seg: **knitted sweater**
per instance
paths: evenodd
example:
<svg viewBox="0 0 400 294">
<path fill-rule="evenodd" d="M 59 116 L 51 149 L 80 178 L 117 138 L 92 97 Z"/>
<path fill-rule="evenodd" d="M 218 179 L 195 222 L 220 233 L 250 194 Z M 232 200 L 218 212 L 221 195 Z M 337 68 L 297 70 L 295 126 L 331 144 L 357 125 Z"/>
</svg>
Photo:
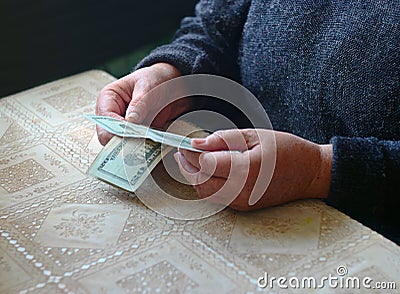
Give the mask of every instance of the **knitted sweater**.
<svg viewBox="0 0 400 294">
<path fill-rule="evenodd" d="M 206 73 L 221 75 L 234 79 L 250 90 L 262 102 L 275 130 L 286 131 L 320 144 L 333 143 L 333 161 L 331 186 L 327 203 L 380 232 L 399 243 L 400 218 L 397 211 L 400 200 L 400 1 L 366 0 L 337 1 L 259 0 L 201 0 L 196 7 L 196 15 L 183 19 L 172 43 L 159 47 L 138 64 L 137 68 L 160 62 L 167 62 L 177 67 L 183 74 Z"/>
</svg>

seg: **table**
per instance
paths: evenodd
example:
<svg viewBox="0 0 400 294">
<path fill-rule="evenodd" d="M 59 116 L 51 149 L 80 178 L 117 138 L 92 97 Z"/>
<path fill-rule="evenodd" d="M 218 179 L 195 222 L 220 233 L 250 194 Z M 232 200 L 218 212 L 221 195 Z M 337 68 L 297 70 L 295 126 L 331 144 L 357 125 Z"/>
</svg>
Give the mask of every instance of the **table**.
<svg viewBox="0 0 400 294">
<path fill-rule="evenodd" d="M 282 206 L 250 213 L 240 213 L 227 209 L 211 217 L 196 221 L 178 221 L 163 217 L 147 208 L 132 194 L 115 188 L 86 175 L 88 167 L 102 147 L 97 140 L 94 125 L 83 117 L 82 113 L 93 113 L 97 94 L 103 86 L 116 79 L 101 71 L 89 71 L 10 96 L 0 100 L 0 293 L 42 293 L 186 293 L 242 293 L 259 291 L 309 293 L 310 289 L 282 289 L 275 284 L 264 289 L 257 286 L 259 278 L 265 275 L 277 277 L 295 278 L 314 277 L 318 279 L 331 275 L 346 277 L 371 277 L 374 281 L 395 282 L 400 288 L 400 247 L 336 210 L 317 200 L 299 201 Z M 322 293 L 347 293 L 346 289 L 326 287 L 317 290 Z M 364 293 L 363 289 L 351 291 Z"/>
</svg>

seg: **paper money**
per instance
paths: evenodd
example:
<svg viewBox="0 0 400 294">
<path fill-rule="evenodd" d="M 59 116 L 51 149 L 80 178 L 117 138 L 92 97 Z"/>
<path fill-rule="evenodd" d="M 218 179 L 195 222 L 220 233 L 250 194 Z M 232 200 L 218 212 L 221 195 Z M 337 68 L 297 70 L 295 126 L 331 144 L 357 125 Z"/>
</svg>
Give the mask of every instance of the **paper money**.
<svg viewBox="0 0 400 294">
<path fill-rule="evenodd" d="M 110 141 L 99 154 L 88 170 L 88 174 L 111 184 L 129 191 L 134 192 L 140 186 L 150 173 L 160 161 L 164 155 L 174 148 L 167 146 L 162 149 L 161 144 L 149 140 L 130 138 L 113 137 Z"/>
<path fill-rule="evenodd" d="M 168 132 L 159 131 L 145 126 L 139 125 L 105 116 L 85 115 L 88 119 L 97 124 L 104 129 L 109 132 L 120 137 L 127 138 L 146 138 L 151 140 L 154 142 L 160 143 L 171 146 L 192 151 L 198 152 L 202 152 L 202 151 L 191 146 L 191 138 Z"/>
<path fill-rule="evenodd" d="M 88 174 L 113 185 L 132 192 L 136 191 L 143 183 L 148 176 L 165 155 L 174 148 L 169 145 L 164 145 L 153 140 L 142 138 L 142 135 L 138 135 L 138 138 L 123 138 L 115 136 L 109 142 L 100 152 L 88 170 Z M 170 127 L 171 131 L 183 135 L 175 135 L 180 137 L 190 139 L 184 135 L 195 137 L 204 137 L 208 134 L 190 123 L 179 120 L 173 123 Z M 93 121 L 103 123 L 99 125 L 109 128 L 115 128 L 116 123 L 124 125 L 124 122 L 113 119 L 107 120 L 94 116 L 87 116 Z M 167 134 L 174 135 L 172 132 Z"/>
</svg>

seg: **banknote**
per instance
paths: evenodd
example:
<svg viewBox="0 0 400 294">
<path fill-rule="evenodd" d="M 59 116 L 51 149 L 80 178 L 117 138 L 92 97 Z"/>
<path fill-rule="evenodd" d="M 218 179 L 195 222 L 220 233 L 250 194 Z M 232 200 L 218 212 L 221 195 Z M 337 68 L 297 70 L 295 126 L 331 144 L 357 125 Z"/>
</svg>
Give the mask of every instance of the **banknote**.
<svg viewBox="0 0 400 294">
<path fill-rule="evenodd" d="M 145 139 L 127 138 L 113 137 L 108 144 L 104 147 L 88 170 L 88 174 L 125 190 L 133 192 L 140 186 L 150 173 L 165 155 L 174 148 L 161 144 L 151 140 Z"/>
<path fill-rule="evenodd" d="M 198 152 L 202 152 L 202 151 L 191 146 L 191 138 L 184 136 L 168 132 L 157 130 L 144 126 L 120 120 L 105 116 L 85 115 L 88 119 L 97 124 L 104 129 L 109 132 L 120 137 L 127 138 L 146 138 L 151 140 L 154 142 L 160 143 L 174 147 L 193 151 Z"/>
<path fill-rule="evenodd" d="M 100 152 L 88 170 L 88 174 L 110 184 L 131 192 L 136 191 L 142 184 L 151 172 L 163 158 L 167 154 L 174 149 L 172 145 L 166 145 L 149 139 L 145 139 L 140 135 L 138 138 L 114 136 L 104 148 Z M 178 134 L 182 135 L 175 135 L 185 138 L 190 139 L 190 137 L 205 137 L 209 134 L 196 126 L 186 121 L 176 120 L 170 127 L 171 135 Z M 110 120 L 103 125 L 108 127 L 116 123 L 121 124 L 121 121 L 114 120 Z M 94 116 L 91 116 L 91 120 L 106 121 Z"/>
</svg>

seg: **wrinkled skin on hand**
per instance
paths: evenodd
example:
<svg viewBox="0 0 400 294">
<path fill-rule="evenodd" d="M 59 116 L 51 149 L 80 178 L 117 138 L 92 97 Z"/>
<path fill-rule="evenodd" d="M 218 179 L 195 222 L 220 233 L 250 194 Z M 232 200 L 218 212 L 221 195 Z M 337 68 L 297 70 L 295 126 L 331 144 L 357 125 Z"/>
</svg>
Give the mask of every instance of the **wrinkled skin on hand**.
<svg viewBox="0 0 400 294">
<path fill-rule="evenodd" d="M 264 208 L 303 198 L 323 198 L 328 195 L 331 177 L 332 145 L 319 145 L 303 139 L 288 133 L 257 129 L 246 129 L 244 130 L 231 130 L 219 131 L 203 139 L 196 139 L 192 141 L 193 147 L 204 150 L 206 152 L 198 153 L 185 150 L 181 150 L 174 155 L 182 174 L 195 188 L 200 198 L 205 198 L 217 193 L 223 188 L 230 193 L 238 187 L 233 187 L 240 177 L 244 177 L 244 184 L 240 191 L 235 191 L 238 195 L 234 201 L 230 203 L 230 207 L 242 211 Z M 269 169 L 262 165 L 269 164 L 276 149 L 276 162 L 271 181 L 268 187 Z M 225 193 L 221 193 L 210 201 L 221 203 L 225 203 L 230 196 Z M 252 193 L 259 199 L 254 205 L 249 205 L 249 200 Z M 276 148 L 271 148 L 271 134 L 275 136 Z M 264 187 L 255 189 L 256 183 L 259 177 L 258 184 L 265 182 Z M 248 166 L 244 175 L 241 166 Z M 229 149 L 242 151 L 240 152 L 225 152 Z M 236 175 L 240 175 L 235 181 L 229 180 Z"/>
<path fill-rule="evenodd" d="M 109 116 L 117 119 L 126 120 L 135 123 L 144 123 L 150 114 L 154 114 L 154 108 L 158 101 L 153 101 L 155 97 L 146 94 L 157 86 L 171 79 L 181 76 L 181 73 L 172 65 L 165 63 L 158 63 L 152 66 L 140 69 L 104 87 L 98 95 L 96 107 L 96 115 Z M 190 108 L 188 101 L 177 101 L 172 104 L 164 108 L 157 116 L 155 120 L 148 123 L 155 127 L 162 128 L 166 126 L 173 119 Z M 100 143 L 104 145 L 111 139 L 112 135 L 101 128 L 97 126 L 97 132 Z"/>
</svg>

